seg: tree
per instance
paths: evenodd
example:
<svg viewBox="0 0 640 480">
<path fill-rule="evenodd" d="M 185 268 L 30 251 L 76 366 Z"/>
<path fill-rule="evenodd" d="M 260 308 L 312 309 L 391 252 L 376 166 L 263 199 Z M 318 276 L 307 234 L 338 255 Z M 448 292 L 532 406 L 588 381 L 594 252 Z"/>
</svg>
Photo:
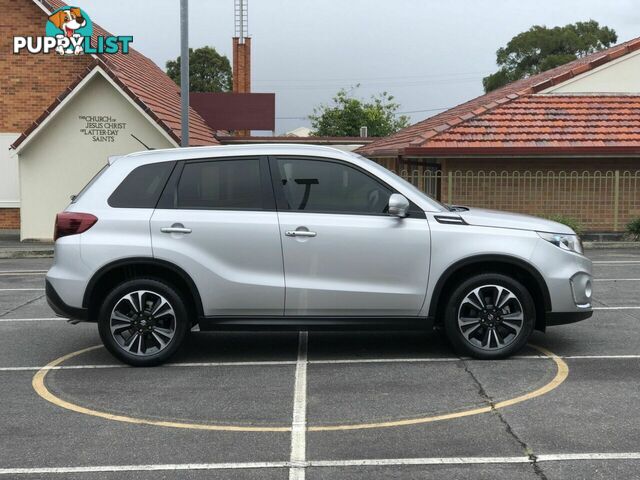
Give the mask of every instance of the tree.
<svg viewBox="0 0 640 480">
<path fill-rule="evenodd" d="M 587 22 L 579 22 L 561 27 L 548 28 L 536 25 L 512 38 L 506 46 L 498 50 L 496 62 L 501 68 L 495 73 L 483 78 L 483 85 L 486 92 L 499 88 L 513 81 L 528 77 L 609 47 L 617 42 L 617 35 L 614 30 L 606 26 L 600 27 L 598 22 L 591 20 Z"/>
<path fill-rule="evenodd" d="M 341 89 L 333 99 L 333 105 L 324 105 L 314 108 L 314 114 L 309 116 L 312 123 L 313 135 L 322 136 L 348 136 L 355 137 L 360 136 L 360 128 L 366 126 L 368 130 L 368 136 L 379 137 L 387 136 L 409 125 L 409 118 L 404 115 L 397 115 L 399 104 L 394 102 L 394 97 L 386 92 L 372 96 L 369 102 L 350 96 L 348 91 Z"/>
<path fill-rule="evenodd" d="M 190 80 L 190 91 L 197 92 L 226 92 L 231 90 L 232 86 L 232 72 L 230 63 L 227 57 L 218 53 L 213 47 L 206 46 L 195 50 L 189 48 Z M 180 70 L 181 66 L 180 56 L 175 60 L 171 60 L 166 63 L 167 75 L 179 85 L 181 80 Z"/>
</svg>

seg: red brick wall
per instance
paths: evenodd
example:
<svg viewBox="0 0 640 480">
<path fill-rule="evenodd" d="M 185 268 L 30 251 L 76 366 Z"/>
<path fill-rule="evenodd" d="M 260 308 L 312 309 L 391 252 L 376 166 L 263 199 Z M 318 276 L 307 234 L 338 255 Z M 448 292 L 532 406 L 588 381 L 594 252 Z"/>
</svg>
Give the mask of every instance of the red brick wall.
<svg viewBox="0 0 640 480">
<path fill-rule="evenodd" d="M 19 133 L 26 129 L 85 68 L 91 64 L 93 58 L 89 55 L 73 56 L 60 56 L 54 53 L 46 54 L 38 54 L 22 53 L 17 55 L 13 55 L 13 36 L 44 36 L 47 15 L 31 0 L 0 0 L 0 10 L 6 14 L 0 16 L 0 99 L 0 132 L 12 132 Z"/>
<path fill-rule="evenodd" d="M 20 229 L 20 210 L 17 208 L 4 208 L 0 210 L 0 229 L 4 230 L 7 229 Z"/>
<path fill-rule="evenodd" d="M 5 12 L 0 17 L 0 132 L 20 133 L 30 126 L 53 102 L 57 96 L 73 82 L 92 62 L 92 57 L 88 55 L 74 56 L 60 56 L 54 53 L 46 54 L 38 54 L 22 53 L 17 55 L 13 54 L 13 36 L 44 36 L 47 18 L 46 13 L 31 0 L 0 0 L 0 11 Z M 0 229 L 20 229 L 20 216 L 19 209 L 0 209 Z"/>
</svg>

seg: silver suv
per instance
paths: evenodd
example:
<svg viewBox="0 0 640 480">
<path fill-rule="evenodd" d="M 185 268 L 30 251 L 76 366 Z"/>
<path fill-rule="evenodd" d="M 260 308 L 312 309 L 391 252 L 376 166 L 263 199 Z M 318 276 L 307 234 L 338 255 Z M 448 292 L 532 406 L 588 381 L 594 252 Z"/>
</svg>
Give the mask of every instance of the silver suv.
<svg viewBox="0 0 640 480">
<path fill-rule="evenodd" d="M 522 348 L 534 329 L 581 320 L 591 316 L 592 263 L 583 254 L 580 240 L 571 229 L 559 223 L 523 215 L 445 205 L 434 200 L 388 170 L 361 156 L 325 147 L 289 145 L 258 145 L 149 151 L 113 159 L 57 217 L 55 231 L 55 260 L 45 279 L 48 302 L 57 314 L 76 320 L 96 322 L 107 350 L 131 365 L 154 365 L 169 359 L 195 324 L 203 331 L 231 329 L 357 329 L 443 329 L 453 346 L 462 354 L 487 359 L 506 357 Z"/>
</svg>

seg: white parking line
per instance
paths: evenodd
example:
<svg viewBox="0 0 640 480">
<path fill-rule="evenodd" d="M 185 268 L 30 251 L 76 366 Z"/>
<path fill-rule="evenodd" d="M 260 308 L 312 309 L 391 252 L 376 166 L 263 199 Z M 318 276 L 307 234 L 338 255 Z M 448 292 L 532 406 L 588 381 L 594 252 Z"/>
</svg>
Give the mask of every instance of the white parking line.
<svg viewBox="0 0 640 480">
<path fill-rule="evenodd" d="M 0 322 L 28 322 L 49 321 L 67 321 L 68 319 L 67 318 L 59 317 L 49 317 L 47 318 L 0 318 Z"/>
<path fill-rule="evenodd" d="M 297 361 L 296 365 L 292 423 L 291 436 L 291 446 L 289 480 L 304 480 L 305 476 L 306 446 L 306 419 L 307 397 L 307 362 L 308 340 L 308 333 L 304 331 L 299 333 L 299 340 Z"/>
<path fill-rule="evenodd" d="M 602 460 L 636 460 L 640 459 L 640 452 L 627 452 L 625 453 L 590 453 L 568 454 L 542 454 L 537 456 L 537 461 L 541 462 L 552 461 L 557 461 Z"/>
<path fill-rule="evenodd" d="M 640 264 L 640 261 L 628 260 L 616 261 L 610 260 L 612 261 L 593 261 L 592 263 L 595 265 L 600 265 L 613 264 L 620 265 L 629 264 L 631 265 L 636 264 Z"/>
<path fill-rule="evenodd" d="M 442 357 L 440 358 L 400 358 L 378 359 L 348 359 L 326 360 L 307 360 L 306 364 L 350 364 L 411 363 L 456 362 L 461 360 L 474 361 L 471 357 Z M 155 368 L 194 368 L 248 366 L 287 366 L 298 365 L 298 361 L 250 361 L 246 362 L 210 362 L 188 363 L 168 363 Z M 0 372 L 38 371 L 43 370 L 84 370 L 99 369 L 132 368 L 124 364 L 88 364 L 86 365 L 63 365 L 51 367 L 41 366 L 0 367 Z M 564 356 L 558 355 L 562 360 L 633 360 L 640 359 L 640 354 L 622 354 L 618 355 L 568 355 Z M 548 360 L 549 357 L 542 355 L 515 355 L 508 360 Z"/>
<path fill-rule="evenodd" d="M 173 464 L 121 465 L 86 466 L 76 467 L 22 468 L 0 468 L 0 475 L 24 475 L 123 472 L 162 471 L 195 471 L 199 470 L 210 471 L 218 470 L 267 469 L 299 468 L 291 462 L 245 462 L 243 463 L 207 463 Z M 321 460 L 305 461 L 300 463 L 300 469 L 309 468 L 330 468 L 392 466 L 439 465 L 515 464 L 533 463 L 533 459 L 528 456 L 498 456 L 494 457 L 439 457 L 384 459 L 328 460 Z M 614 461 L 635 460 L 640 460 L 640 452 L 622 452 L 618 453 L 577 453 L 555 454 L 540 454 L 535 457 L 536 462 Z"/>
<path fill-rule="evenodd" d="M 593 307 L 594 312 L 595 311 L 604 310 L 639 310 L 640 306 L 613 306 L 609 307 Z"/>
<path fill-rule="evenodd" d="M 28 276 L 45 275 L 47 271 L 0 271 L 0 276 Z"/>
<path fill-rule="evenodd" d="M 2 288 L 4 289 L 0 289 L 0 292 L 4 292 L 23 291 L 43 291 L 46 289 L 42 288 Z"/>
<path fill-rule="evenodd" d="M 640 281 L 640 278 L 630 278 L 612 279 L 608 279 L 610 278 L 604 279 L 597 279 L 597 278 L 593 280 L 596 282 L 616 282 L 621 281 L 619 282 L 628 281 Z"/>
<path fill-rule="evenodd" d="M 12 274 L 31 273 L 45 273 L 49 270 L 43 270 L 39 269 L 41 270 L 0 270 L 0 274 Z"/>
<path fill-rule="evenodd" d="M 163 471 L 207 470 L 250 469 L 275 468 L 288 468 L 289 462 L 247 462 L 245 463 L 217 463 L 185 464 L 164 464 L 130 465 L 96 466 L 74 467 L 34 468 L 8 468 L 0 469 L 0 475 L 49 474 L 94 473 L 117 472 Z"/>
</svg>

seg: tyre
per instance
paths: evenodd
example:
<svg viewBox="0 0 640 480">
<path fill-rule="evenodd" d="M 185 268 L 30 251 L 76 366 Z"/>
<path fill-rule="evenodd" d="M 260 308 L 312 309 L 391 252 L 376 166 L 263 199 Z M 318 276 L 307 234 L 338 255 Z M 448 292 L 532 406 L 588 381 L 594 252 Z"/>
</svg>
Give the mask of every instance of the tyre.
<svg viewBox="0 0 640 480">
<path fill-rule="evenodd" d="M 462 282 L 454 289 L 446 305 L 444 323 L 447 336 L 454 347 L 460 354 L 482 359 L 496 359 L 508 357 L 521 349 L 527 342 L 535 326 L 536 310 L 531 294 L 520 282 L 506 275 L 489 273 L 476 275 Z"/>
<path fill-rule="evenodd" d="M 135 366 L 154 366 L 164 362 L 175 353 L 182 343 L 190 324 L 185 303 L 181 295 L 171 286 L 159 280 L 153 279 L 135 279 L 118 285 L 107 295 L 99 312 L 98 324 L 100 336 L 104 345 L 115 357 L 128 364 Z"/>
</svg>

